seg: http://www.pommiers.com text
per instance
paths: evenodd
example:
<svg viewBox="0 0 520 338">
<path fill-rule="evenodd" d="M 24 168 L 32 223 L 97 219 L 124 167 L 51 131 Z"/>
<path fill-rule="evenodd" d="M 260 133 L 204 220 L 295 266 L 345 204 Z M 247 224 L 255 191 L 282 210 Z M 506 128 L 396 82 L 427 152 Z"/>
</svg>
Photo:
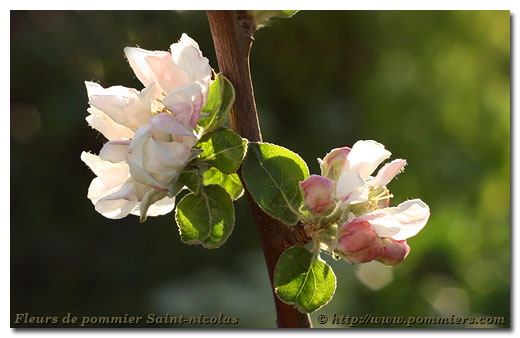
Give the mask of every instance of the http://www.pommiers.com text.
<svg viewBox="0 0 520 338">
<path fill-rule="evenodd" d="M 213 315 L 205 315 L 201 314 L 195 315 L 185 315 L 181 314 L 177 315 L 151 313 L 140 316 L 133 316 L 128 314 L 108 316 L 96 316 L 76 315 L 69 313 L 63 316 L 48 316 L 32 315 L 28 313 L 15 313 L 13 324 L 16 326 L 38 326 L 67 325 L 73 327 L 90 327 L 103 325 L 116 327 L 119 326 L 130 326 L 134 325 L 139 326 L 146 325 L 155 326 L 162 325 L 166 326 L 171 325 L 192 325 L 201 326 L 208 325 L 212 326 L 217 325 L 235 325 L 239 323 L 239 316 L 227 315 L 220 313 Z"/>
<path fill-rule="evenodd" d="M 400 316 L 376 316 L 369 313 L 362 316 L 354 316 L 341 314 L 325 315 L 319 315 L 317 318 L 318 323 L 323 325 L 327 324 L 338 325 L 342 325 L 350 327 L 371 326 L 393 326 L 410 327 L 427 325 L 431 326 L 440 325 L 502 325 L 506 324 L 505 317 L 485 316 L 459 316 L 453 315 L 445 317 L 421 316 L 406 317 Z"/>
</svg>

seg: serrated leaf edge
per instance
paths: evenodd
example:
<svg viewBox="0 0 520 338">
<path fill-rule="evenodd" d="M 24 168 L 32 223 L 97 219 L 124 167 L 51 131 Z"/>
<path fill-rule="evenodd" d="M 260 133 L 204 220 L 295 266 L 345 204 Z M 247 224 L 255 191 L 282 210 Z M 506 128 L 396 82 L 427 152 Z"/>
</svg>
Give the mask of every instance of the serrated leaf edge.
<svg viewBox="0 0 520 338">
<path fill-rule="evenodd" d="M 266 144 L 275 146 L 284 149 L 293 153 L 305 164 L 306 172 L 307 175 L 306 178 L 309 177 L 309 170 L 306 162 L 295 152 L 294 152 L 287 148 L 272 143 L 266 142 L 249 142 L 249 144 Z M 293 223 L 288 223 L 284 220 L 283 220 L 278 217 L 273 215 L 263 208 L 261 204 L 257 201 L 253 194 L 251 194 L 251 195 L 255 201 L 256 204 L 267 214 L 273 218 L 278 220 L 284 224 L 291 226 L 292 226 L 298 222 Z M 244 178 L 244 182 L 249 192 L 250 190 L 246 180 Z M 291 211 L 296 215 L 298 216 L 299 214 L 294 212 L 291 207 Z M 245 154 L 247 155 L 247 151 Z"/>
<path fill-rule="evenodd" d="M 313 313 L 319 310 L 330 302 L 334 296 L 336 291 L 337 285 L 337 277 L 334 271 L 330 265 L 324 260 L 319 256 L 316 259 L 322 262 L 326 265 L 328 266 L 334 277 L 334 288 L 330 298 L 323 304 L 322 305 L 311 312 L 308 312 L 302 307 L 298 304 L 291 302 L 283 300 L 278 294 L 279 287 L 275 287 L 274 290 L 276 295 L 279 300 L 286 304 L 294 306 L 299 311 L 302 313 Z M 295 245 L 285 250 L 284 252 L 294 247 L 299 245 Z M 284 254 L 282 253 L 283 254 L 279 256 L 281 257 Z M 301 246 L 307 250 L 306 248 Z M 276 267 L 275 265 L 275 269 L 276 271 Z"/>
</svg>

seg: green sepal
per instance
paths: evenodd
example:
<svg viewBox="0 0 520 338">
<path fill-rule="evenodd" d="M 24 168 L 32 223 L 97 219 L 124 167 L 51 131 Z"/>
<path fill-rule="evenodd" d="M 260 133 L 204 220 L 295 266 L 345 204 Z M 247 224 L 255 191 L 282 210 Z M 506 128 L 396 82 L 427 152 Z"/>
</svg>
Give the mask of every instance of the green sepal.
<svg viewBox="0 0 520 338">
<path fill-rule="evenodd" d="M 146 221 L 147 215 L 148 210 L 151 205 L 167 196 L 168 192 L 160 190 L 154 189 L 150 189 L 144 196 L 140 203 L 139 209 L 140 213 L 140 217 L 139 222 L 142 223 Z"/>
</svg>

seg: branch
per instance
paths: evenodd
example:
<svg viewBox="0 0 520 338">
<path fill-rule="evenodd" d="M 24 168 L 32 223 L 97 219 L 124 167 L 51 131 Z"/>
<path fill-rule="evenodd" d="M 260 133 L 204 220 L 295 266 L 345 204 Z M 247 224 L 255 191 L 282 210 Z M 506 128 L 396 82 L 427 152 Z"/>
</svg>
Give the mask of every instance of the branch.
<svg viewBox="0 0 520 338">
<path fill-rule="evenodd" d="M 230 114 L 230 126 L 237 133 L 250 141 L 257 142 L 262 141 L 251 78 L 249 63 L 249 57 L 255 29 L 255 24 L 246 11 L 207 11 L 207 13 L 220 70 L 234 85 L 236 93 L 236 99 Z M 294 306 L 282 303 L 274 293 L 274 269 L 279 258 L 285 249 L 297 243 L 300 236 L 295 236 L 289 227 L 268 215 L 257 205 L 247 189 L 245 184 L 240 175 L 258 232 L 272 287 L 277 313 L 277 322 L 279 327 L 290 328 L 311 327 L 310 315 L 299 312 Z"/>
</svg>

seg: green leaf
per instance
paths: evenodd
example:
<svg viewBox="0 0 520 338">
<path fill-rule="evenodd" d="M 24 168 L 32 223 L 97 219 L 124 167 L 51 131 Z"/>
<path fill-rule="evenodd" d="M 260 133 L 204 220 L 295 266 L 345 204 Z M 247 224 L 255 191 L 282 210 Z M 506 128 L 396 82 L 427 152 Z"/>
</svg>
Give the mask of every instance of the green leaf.
<svg viewBox="0 0 520 338">
<path fill-rule="evenodd" d="M 225 189 L 217 185 L 210 185 L 205 187 L 201 187 L 199 194 L 190 193 L 183 198 L 177 205 L 175 217 L 180 233 L 182 241 L 187 244 L 199 244 L 206 248 L 215 248 L 223 245 L 231 233 L 234 225 L 234 210 L 232 202 Z"/>
<path fill-rule="evenodd" d="M 197 143 L 196 147 L 202 150 L 199 159 L 218 169 L 225 174 L 230 174 L 236 171 L 240 166 L 246 150 L 247 141 L 232 131 L 226 128 L 219 128 L 203 136 Z"/>
<path fill-rule="evenodd" d="M 265 26 L 269 23 L 269 20 L 276 17 L 281 18 L 290 18 L 298 12 L 298 10 L 252 10 L 250 12 L 258 28 Z"/>
<path fill-rule="evenodd" d="M 206 104 L 202 109 L 201 117 L 198 121 L 198 125 L 204 129 L 204 133 L 217 128 L 222 125 L 234 102 L 235 98 L 235 91 L 233 85 L 226 77 L 221 74 L 218 74 L 209 89 L 208 98 Z"/>
<path fill-rule="evenodd" d="M 300 311 L 309 313 L 315 311 L 328 303 L 334 294 L 336 287 L 336 278 L 331 267 L 318 257 L 312 262 L 313 256 L 311 252 L 302 246 L 293 246 L 285 251 L 280 257 L 274 272 L 274 281 L 275 291 L 277 295 L 283 302 L 295 305 Z"/>
<path fill-rule="evenodd" d="M 229 175 L 224 174 L 216 168 L 211 168 L 203 173 L 203 181 L 204 185 L 216 184 L 222 186 L 227 192 L 230 196 L 232 200 L 236 200 L 242 196 L 244 192 L 244 190 L 240 180 L 236 173 Z"/>
<path fill-rule="evenodd" d="M 200 178 L 198 174 L 198 169 L 187 169 L 189 170 L 184 170 L 179 176 L 177 180 L 177 182 L 183 186 L 185 186 L 191 191 L 198 194 L 199 190 L 200 182 Z"/>
<path fill-rule="evenodd" d="M 295 224 L 298 220 L 301 214 L 299 210 L 303 203 L 303 197 L 299 187 L 299 182 L 304 180 L 310 175 L 306 164 L 296 153 L 279 146 L 267 143 L 249 143 L 248 150 L 242 166 L 242 175 L 248 189 L 255 200 L 265 212 L 274 217 L 289 225 Z"/>
</svg>

